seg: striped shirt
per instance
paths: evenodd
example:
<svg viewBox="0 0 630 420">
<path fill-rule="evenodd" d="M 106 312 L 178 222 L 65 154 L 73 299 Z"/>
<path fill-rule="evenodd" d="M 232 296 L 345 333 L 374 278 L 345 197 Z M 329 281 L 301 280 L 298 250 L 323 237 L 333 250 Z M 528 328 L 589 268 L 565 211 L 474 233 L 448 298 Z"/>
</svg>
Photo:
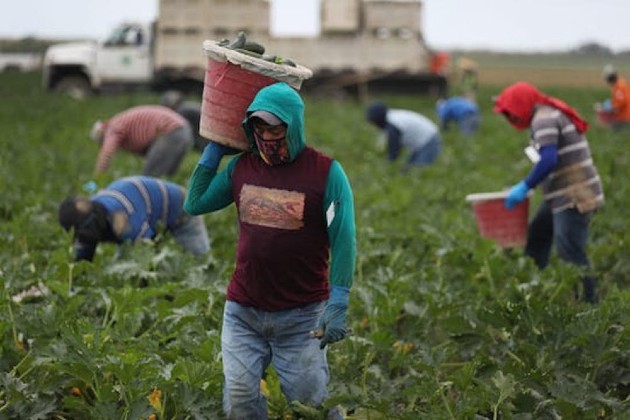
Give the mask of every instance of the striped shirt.
<svg viewBox="0 0 630 420">
<path fill-rule="evenodd" d="M 107 122 L 101 147 L 96 164 L 96 172 L 103 172 L 108 168 L 114 154 L 119 148 L 140 155 L 144 155 L 152 142 L 158 135 L 170 132 L 187 124 L 186 120 L 176 112 L 166 107 L 155 105 L 148 105 L 134 107 L 115 115 Z"/>
<path fill-rule="evenodd" d="M 558 159 L 556 167 L 543 181 L 541 185 L 544 198 L 554 213 L 570 208 L 575 208 L 582 213 L 590 212 L 600 207 L 604 201 L 603 189 L 599 175 L 593 161 L 588 143 L 585 135 L 578 132 L 569 118 L 555 107 L 541 106 L 536 111 L 531 123 L 531 137 L 530 141 L 533 147 L 537 149 L 550 145 L 556 145 Z"/>
<path fill-rule="evenodd" d="M 188 217 L 183 211 L 183 204 L 185 197 L 185 189 L 176 184 L 145 176 L 134 176 L 123 178 L 115 181 L 91 198 L 92 201 L 97 202 L 105 207 L 109 216 L 113 231 L 118 241 L 135 241 L 139 239 L 152 239 L 158 232 L 160 227 L 169 230 L 177 226 L 183 217 Z M 115 219 L 114 214 L 122 216 Z"/>
</svg>

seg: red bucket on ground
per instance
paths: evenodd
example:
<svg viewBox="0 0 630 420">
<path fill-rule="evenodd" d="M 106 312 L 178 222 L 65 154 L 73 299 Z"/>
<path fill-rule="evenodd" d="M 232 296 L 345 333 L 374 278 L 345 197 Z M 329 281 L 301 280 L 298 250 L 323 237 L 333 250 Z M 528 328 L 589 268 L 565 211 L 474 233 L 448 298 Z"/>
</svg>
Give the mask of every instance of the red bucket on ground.
<svg viewBox="0 0 630 420">
<path fill-rule="evenodd" d="M 221 144 L 242 150 L 249 150 L 249 143 L 242 128 L 242 123 L 245 117 L 247 109 L 259 90 L 264 87 L 280 81 L 286 82 L 298 91 L 301 86 L 302 81 L 312 76 L 311 70 L 299 65 L 293 67 L 282 64 L 278 64 L 222 47 L 216 41 L 205 41 L 203 45 L 208 58 L 204 82 L 199 132 L 203 137 Z"/>
<path fill-rule="evenodd" d="M 527 198 L 513 208 L 509 210 L 505 208 L 504 204 L 508 191 L 498 192 L 471 194 L 466 196 L 466 200 L 472 204 L 473 210 L 480 235 L 484 238 L 491 239 L 497 242 L 501 247 L 506 248 L 525 246 L 527 235 L 529 208 L 529 198 Z"/>
</svg>

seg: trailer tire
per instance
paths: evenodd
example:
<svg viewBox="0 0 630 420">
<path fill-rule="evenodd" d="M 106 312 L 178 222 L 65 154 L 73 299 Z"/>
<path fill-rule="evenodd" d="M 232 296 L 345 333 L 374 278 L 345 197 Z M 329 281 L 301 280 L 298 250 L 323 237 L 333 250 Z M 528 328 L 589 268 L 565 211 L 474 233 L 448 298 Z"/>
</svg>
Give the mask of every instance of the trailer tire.
<svg viewBox="0 0 630 420">
<path fill-rule="evenodd" d="M 92 90 L 88 82 L 84 77 L 78 76 L 67 76 L 60 80 L 55 86 L 54 91 L 60 94 L 68 96 L 74 99 L 81 100 L 87 97 L 92 95 Z"/>
</svg>

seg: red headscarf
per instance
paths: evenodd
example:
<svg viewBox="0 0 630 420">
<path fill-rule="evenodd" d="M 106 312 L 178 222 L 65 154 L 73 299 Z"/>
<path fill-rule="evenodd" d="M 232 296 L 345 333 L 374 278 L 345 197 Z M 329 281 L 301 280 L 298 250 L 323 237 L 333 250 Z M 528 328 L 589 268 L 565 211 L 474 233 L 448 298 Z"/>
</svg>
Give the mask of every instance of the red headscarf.
<svg viewBox="0 0 630 420">
<path fill-rule="evenodd" d="M 558 109 L 568 116 L 575 126 L 578 132 L 583 133 L 588 129 L 588 122 L 581 117 L 576 111 L 563 101 L 553 97 L 547 96 L 542 93 L 532 85 L 524 82 L 517 82 L 504 89 L 501 94 L 494 99 L 495 105 L 493 111 L 496 113 L 503 113 L 507 117 L 509 122 L 517 129 L 522 130 L 529 127 L 533 114 L 535 105 L 548 105 Z"/>
</svg>

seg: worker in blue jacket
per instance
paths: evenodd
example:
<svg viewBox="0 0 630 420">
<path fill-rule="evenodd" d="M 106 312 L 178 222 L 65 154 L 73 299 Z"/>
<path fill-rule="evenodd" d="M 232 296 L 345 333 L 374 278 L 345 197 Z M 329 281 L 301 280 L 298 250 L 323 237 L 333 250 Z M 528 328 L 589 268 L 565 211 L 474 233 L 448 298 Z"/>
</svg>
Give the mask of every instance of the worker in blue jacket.
<svg viewBox="0 0 630 420">
<path fill-rule="evenodd" d="M 478 105 L 472 100 L 466 97 L 461 96 L 451 97 L 451 98 L 438 100 L 436 107 L 436 111 L 441 124 L 441 128 L 446 131 L 451 123 L 456 124 L 463 135 L 469 136 L 475 134 L 480 126 L 481 116 Z"/>
<path fill-rule="evenodd" d="M 186 250 L 197 256 L 205 254 L 211 248 L 204 220 L 199 216 L 192 216 L 182 211 L 186 193 L 185 189 L 177 184 L 146 176 L 130 176 L 115 181 L 91 197 L 77 195 L 68 197 L 60 203 L 58 215 L 60 224 L 67 230 L 74 229 L 74 241 L 75 259 L 92 261 L 98 244 L 102 242 L 109 242 L 121 245 L 126 242 L 134 243 L 144 239 L 150 240 L 155 238 L 161 229 L 170 232 L 176 241 Z"/>
</svg>

